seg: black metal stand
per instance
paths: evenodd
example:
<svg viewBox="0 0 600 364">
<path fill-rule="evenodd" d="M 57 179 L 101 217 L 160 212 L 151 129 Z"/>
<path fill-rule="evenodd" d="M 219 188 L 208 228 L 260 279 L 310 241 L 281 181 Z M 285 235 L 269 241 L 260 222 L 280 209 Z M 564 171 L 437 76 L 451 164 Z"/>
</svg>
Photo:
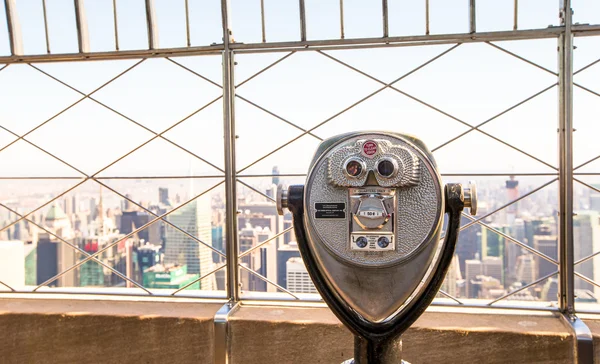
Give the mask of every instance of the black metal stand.
<svg viewBox="0 0 600 364">
<path fill-rule="evenodd" d="M 303 218 L 305 213 L 303 204 L 304 186 L 299 185 L 291 186 L 288 191 L 288 207 L 293 215 L 294 228 L 300 252 L 315 286 L 332 311 L 355 335 L 355 364 L 393 364 L 402 363 L 402 344 L 401 335 L 427 308 L 437 293 L 445 277 L 453 256 L 460 228 L 461 213 L 464 207 L 464 201 L 462 185 L 458 184 L 447 184 L 445 190 L 446 212 L 449 218 L 446 233 L 444 239 L 444 248 L 438 264 L 436 273 L 427 286 L 421 296 L 417 298 L 413 305 L 400 315 L 387 323 L 377 324 L 369 322 L 341 303 L 336 293 L 328 289 L 321 274 L 317 268 L 316 260 L 308 248 L 307 239 Z"/>
<path fill-rule="evenodd" d="M 375 341 L 365 338 L 359 336 L 355 336 L 354 345 L 355 345 L 354 354 L 354 364 L 368 364 L 372 363 L 391 364 L 395 364 L 399 363 L 402 357 L 402 340 L 399 334 L 399 336 L 387 338 L 383 340 Z"/>
</svg>

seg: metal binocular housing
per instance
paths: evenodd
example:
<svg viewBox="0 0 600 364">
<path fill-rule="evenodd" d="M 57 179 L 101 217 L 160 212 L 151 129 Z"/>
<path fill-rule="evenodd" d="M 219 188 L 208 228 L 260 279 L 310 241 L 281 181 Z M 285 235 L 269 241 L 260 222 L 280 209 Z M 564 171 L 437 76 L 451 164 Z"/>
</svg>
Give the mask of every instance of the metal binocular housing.
<svg viewBox="0 0 600 364">
<path fill-rule="evenodd" d="M 294 185 L 286 189 L 278 187 L 277 205 L 280 215 L 286 207 L 293 214 L 293 224 L 300 252 L 313 282 L 324 300 L 335 314 L 355 335 L 355 363 L 401 363 L 401 335 L 424 311 L 438 292 L 453 256 L 463 209 L 468 206 L 474 216 L 477 207 L 476 188 L 472 183 L 466 188 L 459 184 L 449 183 L 444 186 L 432 155 L 423 143 L 415 137 L 391 132 L 361 132 L 338 135 L 322 142 L 311 161 L 305 185 Z M 445 213 L 447 215 L 446 230 L 442 238 Z"/>
</svg>

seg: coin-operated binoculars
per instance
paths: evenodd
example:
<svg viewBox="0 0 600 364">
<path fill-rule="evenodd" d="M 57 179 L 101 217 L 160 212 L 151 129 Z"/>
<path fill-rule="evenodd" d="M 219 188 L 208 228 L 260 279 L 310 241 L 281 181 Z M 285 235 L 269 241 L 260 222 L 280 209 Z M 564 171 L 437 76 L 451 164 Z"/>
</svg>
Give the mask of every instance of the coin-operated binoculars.
<svg viewBox="0 0 600 364">
<path fill-rule="evenodd" d="M 421 141 L 411 136 L 385 132 L 363 132 L 339 135 L 322 142 L 312 160 L 305 185 L 292 185 L 287 190 L 279 187 L 276 206 L 281 215 L 286 207 L 292 212 L 294 228 L 300 252 L 310 275 L 321 296 L 336 315 L 355 335 L 355 363 L 401 363 L 401 335 L 421 315 L 437 293 L 444 279 L 455 249 L 463 208 L 468 207 L 474 216 L 477 207 L 476 188 L 472 183 L 467 189 L 459 184 L 443 184 L 432 155 Z M 448 214 L 447 229 L 442 241 L 441 236 L 444 214 Z"/>
</svg>

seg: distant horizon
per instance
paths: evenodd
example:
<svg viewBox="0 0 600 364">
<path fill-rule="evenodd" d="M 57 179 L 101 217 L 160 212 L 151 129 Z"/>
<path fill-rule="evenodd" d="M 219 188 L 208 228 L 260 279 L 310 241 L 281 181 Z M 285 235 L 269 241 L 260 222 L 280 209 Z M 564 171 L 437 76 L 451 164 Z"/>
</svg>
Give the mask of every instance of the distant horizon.
<svg viewBox="0 0 600 364">
<path fill-rule="evenodd" d="M 559 103 L 557 38 L 393 46 L 316 50 L 257 49 L 234 52 L 233 80 L 236 85 L 233 114 L 235 133 L 235 179 L 238 199 L 273 204 L 266 195 L 277 165 L 281 184 L 303 183 L 305 174 L 320 140 L 348 131 L 385 130 L 417 135 L 432 152 L 444 182 L 478 182 L 480 208 L 474 222 L 465 215 L 453 269 L 445 283 L 453 296 L 491 300 L 514 291 L 524 300 L 553 301 L 555 282 L 548 278 L 520 292 L 520 287 L 548 274 L 558 259 L 558 239 L 539 244 L 540 236 L 558 232 L 558 137 Z M 76 188 L 31 215 L 38 218 L 55 204 L 64 208 L 69 220 L 64 226 L 37 221 L 9 226 L 20 217 L 0 206 L 0 240 L 17 236 L 39 243 L 38 233 L 49 229 L 58 235 L 45 237 L 65 250 L 44 250 L 34 259 L 38 285 L 103 249 L 96 263 L 80 265 L 55 283 L 59 286 L 126 286 L 120 274 L 143 282 L 144 269 L 160 262 L 184 262 L 199 277 L 217 269 L 224 261 L 227 215 L 236 212 L 225 209 L 225 144 L 221 54 L 123 59 L 112 53 L 103 61 L 15 63 L 0 69 L 0 203 L 23 215 L 79 184 Z M 600 222 L 590 216 L 600 211 L 600 193 L 590 188 L 600 183 L 600 127 L 596 116 L 600 101 L 600 37 L 574 38 L 574 176 L 573 211 L 591 211 L 574 226 L 575 260 L 600 251 Z M 245 290 L 274 291 L 285 287 L 286 263 L 297 256 L 279 254 L 277 247 L 293 239 L 289 217 L 271 215 L 273 208 L 247 205 L 252 214 L 239 217 L 238 236 L 247 222 L 256 232 L 244 235 L 239 254 L 252 250 L 240 259 L 250 271 L 240 274 Z M 297 1 L 266 1 L 264 34 L 266 43 L 295 41 L 300 46 L 300 19 Z M 148 49 L 145 2 L 117 0 L 119 50 Z M 190 1 L 190 44 L 197 46 L 223 43 L 219 0 Z M 73 2 L 47 2 L 50 53 L 78 52 Z M 344 0 L 344 40 L 382 36 L 381 4 Z M 307 40 L 341 39 L 338 1 L 305 0 Z M 469 2 L 430 0 L 429 34 L 469 33 Z M 116 48 L 112 1 L 87 1 L 91 52 L 114 52 Z M 187 47 L 184 1 L 155 3 L 160 47 Z M 231 0 L 231 29 L 238 44 L 262 43 L 260 1 Z M 426 34 L 424 2 L 389 0 L 389 36 Z M 47 54 L 42 2 L 17 2 L 25 54 Z M 518 3 L 517 29 L 540 29 L 559 25 L 558 1 L 532 0 Z M 477 32 L 514 31 L 513 2 L 477 2 Z M 157 205 L 148 216 L 107 215 L 107 209 L 122 210 L 125 196 L 140 204 L 159 202 L 158 187 L 167 188 L 173 206 Z M 574 23 L 600 23 L 600 1 L 582 0 L 575 5 Z M 577 265 L 578 272 L 600 283 L 600 255 Z M 3 3 L 0 7 L 0 57 L 10 54 Z M 137 255 L 142 240 L 161 246 L 142 267 Z M 498 257 L 481 272 L 466 270 L 466 262 L 483 256 Z M 172 210 L 214 186 L 199 199 L 205 211 L 182 209 L 170 216 Z M 111 236 L 104 247 L 80 245 L 87 236 Z M 600 298 L 600 288 L 576 277 L 576 287 Z M 210 286 L 225 283 L 223 270 L 210 276 Z M 60 238 L 63 231 L 75 234 L 70 248 Z M 504 183 L 513 174 L 519 183 L 516 191 Z M 72 215 L 89 210 L 89 216 L 78 220 Z M 34 264 L 29 259 L 27 274 L 32 275 Z M 166 221 L 149 222 L 166 213 Z M 522 225 L 514 221 L 531 216 Z M 267 284 L 259 275 L 280 286 Z"/>
</svg>

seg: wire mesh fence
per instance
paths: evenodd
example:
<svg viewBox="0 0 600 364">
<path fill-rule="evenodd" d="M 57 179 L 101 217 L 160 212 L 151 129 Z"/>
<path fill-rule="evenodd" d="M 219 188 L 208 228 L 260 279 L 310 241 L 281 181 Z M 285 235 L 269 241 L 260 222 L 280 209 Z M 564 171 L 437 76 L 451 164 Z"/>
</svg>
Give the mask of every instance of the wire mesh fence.
<svg viewBox="0 0 600 364">
<path fill-rule="evenodd" d="M 303 267 L 292 230 L 291 215 L 277 216 L 274 203 L 276 184 L 302 183 L 314 150 L 321 141 L 343 131 L 381 129 L 417 134 L 432 149 L 445 181 L 479 180 L 482 205 L 476 217 L 464 216 L 455 258 L 436 304 L 472 306 L 596 311 L 600 288 L 600 192 L 594 111 L 600 92 L 596 86 L 600 58 L 598 42 L 600 7 L 593 2 L 538 2 L 414 1 L 386 0 L 368 5 L 357 1 L 175 1 L 21 2 L 5 0 L 0 28 L 0 221 L 1 256 L 0 289 L 7 292 L 69 292 L 195 296 L 218 298 L 315 301 L 320 300 Z"/>
</svg>

